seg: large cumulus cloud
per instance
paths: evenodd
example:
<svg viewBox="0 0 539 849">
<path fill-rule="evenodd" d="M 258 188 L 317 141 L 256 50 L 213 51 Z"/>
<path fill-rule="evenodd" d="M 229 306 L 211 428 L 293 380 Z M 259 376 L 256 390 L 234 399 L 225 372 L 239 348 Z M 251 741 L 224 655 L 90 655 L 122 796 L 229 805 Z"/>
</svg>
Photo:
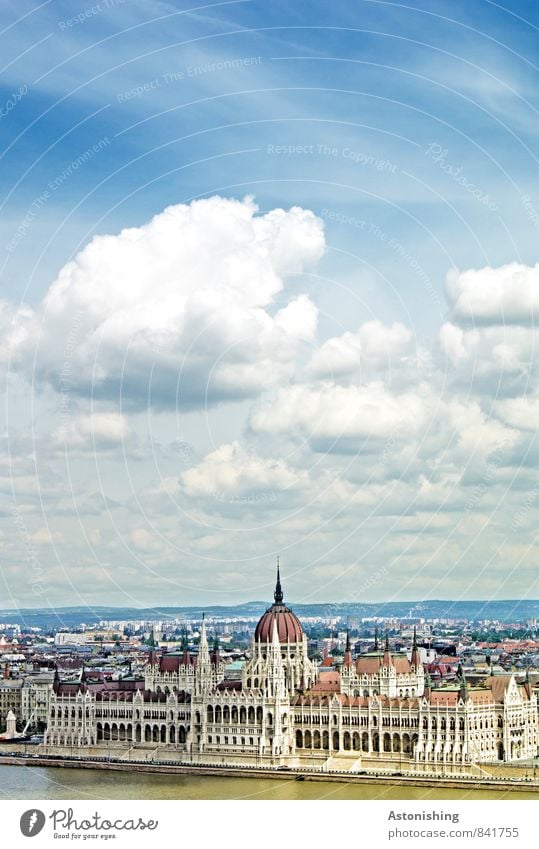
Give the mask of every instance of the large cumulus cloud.
<svg viewBox="0 0 539 849">
<path fill-rule="evenodd" d="M 283 294 L 287 275 L 300 273 L 324 253 L 323 223 L 311 212 L 295 207 L 287 211 L 277 208 L 261 216 L 251 198 L 240 201 L 214 197 L 168 208 L 141 227 L 128 228 L 115 235 L 98 236 L 61 270 L 35 314 L 25 314 L 11 333 L 12 360 L 61 391 L 66 386 L 75 393 L 110 398 L 124 397 L 126 403 L 194 406 L 253 395 L 285 378 L 300 345 L 314 337 L 318 310 L 305 294 L 287 301 Z M 274 307 L 277 296 L 282 308 Z"/>
</svg>

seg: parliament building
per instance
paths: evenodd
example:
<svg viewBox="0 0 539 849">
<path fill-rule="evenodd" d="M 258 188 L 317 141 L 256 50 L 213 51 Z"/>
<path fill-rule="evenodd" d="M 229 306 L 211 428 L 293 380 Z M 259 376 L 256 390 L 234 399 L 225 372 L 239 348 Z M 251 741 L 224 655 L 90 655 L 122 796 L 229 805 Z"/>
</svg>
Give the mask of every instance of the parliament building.
<svg viewBox="0 0 539 849">
<path fill-rule="evenodd" d="M 93 754 L 101 748 L 134 748 L 133 757 L 172 758 L 193 763 L 283 766 L 318 766 L 324 769 L 375 769 L 377 764 L 401 769 L 465 771 L 475 764 L 518 761 L 538 756 L 539 739 L 537 698 L 527 681 L 519 683 L 513 675 L 490 676 L 481 686 L 469 686 L 462 672 L 455 684 L 433 688 L 422 664 L 415 636 L 411 656 L 391 652 L 387 636 L 383 647 L 354 657 L 348 640 L 341 666 L 334 668 L 319 667 L 308 655 L 307 639 L 299 619 L 285 603 L 278 570 L 273 602 L 255 627 L 250 654 L 237 680 L 229 675 L 216 643 L 210 650 L 204 619 L 197 655 L 191 654 L 186 647 L 179 653 L 150 652 L 143 680 L 95 681 L 85 674 L 76 682 L 55 681 L 44 742 L 45 751 L 62 753 L 74 747 Z"/>
</svg>

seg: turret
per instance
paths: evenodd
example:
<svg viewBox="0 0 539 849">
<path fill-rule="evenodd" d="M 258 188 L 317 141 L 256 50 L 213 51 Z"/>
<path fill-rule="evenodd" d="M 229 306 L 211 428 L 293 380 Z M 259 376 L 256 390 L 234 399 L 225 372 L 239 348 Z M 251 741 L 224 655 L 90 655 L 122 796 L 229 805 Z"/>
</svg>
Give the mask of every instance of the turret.
<svg viewBox="0 0 539 849">
<path fill-rule="evenodd" d="M 385 667 L 393 667 L 393 662 L 389 646 L 389 638 L 387 632 L 386 632 L 384 653 L 383 657 L 382 666 Z"/>
<path fill-rule="evenodd" d="M 347 634 L 345 652 L 344 654 L 343 663 L 344 666 L 352 666 L 353 662 L 350 641 L 350 634 L 348 629 Z"/>
<path fill-rule="evenodd" d="M 274 600 L 275 604 L 283 604 L 284 597 L 281 585 L 280 576 L 280 569 L 279 556 L 277 559 L 277 575 L 276 586 L 274 594 Z"/>
<path fill-rule="evenodd" d="M 285 698 L 285 678 L 284 669 L 281 656 L 281 646 L 276 621 L 274 621 L 273 626 L 272 642 L 271 642 L 268 653 L 268 686 L 270 690 L 269 695 Z"/>
<path fill-rule="evenodd" d="M 200 637 L 198 659 L 196 669 L 196 691 L 200 693 L 205 692 L 211 689 L 213 684 L 212 677 L 212 668 L 208 645 L 205 620 L 205 616 L 203 613 Z"/>
<path fill-rule="evenodd" d="M 459 696 L 462 701 L 466 702 L 468 698 L 468 687 L 464 671 L 460 662 L 457 669 L 457 676 L 460 681 Z"/>
<path fill-rule="evenodd" d="M 211 662 L 215 667 L 219 666 L 221 662 L 221 659 L 219 651 L 219 641 L 217 636 L 215 636 L 213 646 L 212 652 L 210 656 Z"/>
<path fill-rule="evenodd" d="M 416 628 L 414 625 L 413 643 L 412 647 L 411 662 L 412 667 L 417 671 L 418 671 L 421 665 L 421 662 L 419 650 L 417 642 L 417 637 Z"/>
</svg>

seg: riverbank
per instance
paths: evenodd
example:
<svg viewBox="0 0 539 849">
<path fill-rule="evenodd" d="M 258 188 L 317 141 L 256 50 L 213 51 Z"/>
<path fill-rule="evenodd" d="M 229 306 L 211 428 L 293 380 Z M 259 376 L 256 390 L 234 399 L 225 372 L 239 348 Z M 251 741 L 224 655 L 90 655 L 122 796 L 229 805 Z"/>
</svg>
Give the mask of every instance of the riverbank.
<svg viewBox="0 0 539 849">
<path fill-rule="evenodd" d="M 258 780 L 269 779 L 284 781 L 382 785 L 393 787 L 410 787 L 428 789 L 438 788 L 442 790 L 474 790 L 535 794 L 539 797 L 539 782 L 531 779 L 496 777 L 449 777 L 409 774 L 383 774 L 367 771 L 357 772 L 343 771 L 325 772 L 315 768 L 274 768 L 218 766 L 199 764 L 194 765 L 182 763 L 156 763 L 149 761 L 123 761 L 105 758 L 97 759 L 60 756 L 29 755 L 4 755 L 0 756 L 0 766 L 49 767 L 53 768 L 137 773 L 151 775 L 205 776 L 223 779 L 229 778 Z"/>
</svg>

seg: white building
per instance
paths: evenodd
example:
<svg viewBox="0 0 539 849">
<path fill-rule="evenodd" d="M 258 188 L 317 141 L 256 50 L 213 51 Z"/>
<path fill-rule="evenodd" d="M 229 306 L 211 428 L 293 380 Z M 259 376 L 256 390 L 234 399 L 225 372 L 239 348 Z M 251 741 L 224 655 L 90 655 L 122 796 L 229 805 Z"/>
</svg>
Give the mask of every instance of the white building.
<svg viewBox="0 0 539 849">
<path fill-rule="evenodd" d="M 408 761 L 412 769 L 428 769 L 445 764 L 457 771 L 479 762 L 513 761 L 537 756 L 539 735 L 537 699 L 528 681 L 518 683 L 513 675 L 490 677 L 480 686 L 469 687 L 461 670 L 457 683 L 434 689 L 424 669 L 415 638 L 411 657 L 392 653 L 387 638 L 383 649 L 353 657 L 348 639 L 341 669 L 317 668 L 307 655 L 307 639 L 298 618 L 284 603 L 278 571 L 274 602 L 261 618 L 254 632 L 251 655 L 238 676 L 227 677 L 216 644 L 210 653 L 204 620 L 198 654 L 192 657 L 185 648 L 179 655 L 151 653 L 143 681 L 94 681 L 85 673 L 79 683 L 56 683 L 51 699 L 45 745 L 57 751 L 67 746 L 131 745 L 155 750 L 156 744 L 183 754 L 193 762 L 301 765 L 315 762 L 330 770 L 334 758 L 350 757 L 367 762 Z"/>
</svg>

